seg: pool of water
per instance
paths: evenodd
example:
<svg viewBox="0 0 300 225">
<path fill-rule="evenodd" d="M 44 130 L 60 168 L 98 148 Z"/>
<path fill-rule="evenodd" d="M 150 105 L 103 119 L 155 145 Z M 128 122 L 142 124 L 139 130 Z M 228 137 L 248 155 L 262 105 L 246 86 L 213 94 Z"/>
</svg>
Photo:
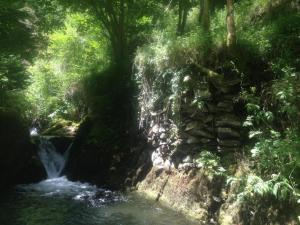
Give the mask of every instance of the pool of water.
<svg viewBox="0 0 300 225">
<path fill-rule="evenodd" d="M 133 194 L 130 194 L 125 196 L 120 193 L 113 192 L 106 190 L 84 183 L 68 181 L 64 176 L 60 178 L 51 179 L 35 184 L 18 186 L 13 190 L 0 196 L 0 225 L 194 225 L 198 224 L 188 220 L 181 215 L 158 204 L 157 202 L 146 200 Z"/>
</svg>

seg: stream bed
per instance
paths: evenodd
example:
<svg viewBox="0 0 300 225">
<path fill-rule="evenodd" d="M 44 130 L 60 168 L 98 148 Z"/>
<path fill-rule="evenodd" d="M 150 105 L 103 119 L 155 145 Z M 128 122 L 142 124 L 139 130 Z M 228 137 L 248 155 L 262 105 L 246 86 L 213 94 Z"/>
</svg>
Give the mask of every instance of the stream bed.
<svg viewBox="0 0 300 225">
<path fill-rule="evenodd" d="M 195 223 L 189 221 L 179 214 L 162 206 L 157 202 L 146 200 L 134 194 L 125 195 L 107 190 L 101 189 L 85 183 L 75 182 L 71 182 L 64 177 L 60 177 L 46 180 L 36 184 L 24 185 L 20 185 L 9 192 L 0 195 L 0 224 L 3 225 L 194 225 Z"/>
</svg>

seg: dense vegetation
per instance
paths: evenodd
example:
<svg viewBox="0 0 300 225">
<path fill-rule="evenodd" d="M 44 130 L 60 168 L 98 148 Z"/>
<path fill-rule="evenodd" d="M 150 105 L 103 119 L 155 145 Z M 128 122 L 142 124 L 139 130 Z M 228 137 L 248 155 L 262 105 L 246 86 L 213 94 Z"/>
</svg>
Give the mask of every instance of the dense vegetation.
<svg viewBox="0 0 300 225">
<path fill-rule="evenodd" d="M 35 127 L 42 132 L 55 124 L 70 121 L 77 123 L 92 119 L 97 125 L 89 136 L 89 144 L 111 148 L 119 152 L 124 143 L 129 144 L 128 137 L 137 133 L 138 117 L 141 127 L 150 112 L 162 107 L 170 111 L 171 117 L 179 127 L 181 120 L 179 112 L 182 96 L 192 88 L 186 84 L 187 72 L 197 69 L 205 87 L 195 87 L 198 91 L 193 100 L 193 104 L 200 108 L 204 107 L 205 91 L 208 84 L 210 89 L 222 89 L 222 84 L 232 76 L 240 78 L 238 96 L 233 100 L 240 105 L 238 110 L 243 118 L 243 145 L 239 153 L 231 157 L 226 154 L 207 151 L 199 152 L 199 160 L 208 170 L 222 175 L 227 179 L 227 183 L 238 182 L 239 186 L 235 193 L 237 198 L 241 201 L 249 202 L 251 208 L 262 202 L 280 207 L 299 204 L 300 164 L 300 64 L 299 60 L 300 32 L 300 6 L 298 1 L 288 0 L 213 0 L 180 0 L 176 1 L 152 0 L 105 0 L 75 1 L 20 0 L 20 1 L 0 1 L 0 110 L 14 109 L 29 127 Z M 245 163 L 241 177 L 232 172 L 231 165 L 242 159 Z M 142 94 L 143 100 L 136 97 L 141 90 L 149 90 Z M 141 110 L 137 109 L 139 104 L 143 106 Z"/>
</svg>

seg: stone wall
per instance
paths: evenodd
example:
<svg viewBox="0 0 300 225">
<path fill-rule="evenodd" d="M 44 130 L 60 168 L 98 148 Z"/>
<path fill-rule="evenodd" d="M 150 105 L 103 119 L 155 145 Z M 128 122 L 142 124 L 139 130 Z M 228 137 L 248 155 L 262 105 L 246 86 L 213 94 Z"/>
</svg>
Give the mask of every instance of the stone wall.
<svg viewBox="0 0 300 225">
<path fill-rule="evenodd" d="M 240 151 L 242 143 L 242 134 L 243 106 L 239 103 L 240 79 L 236 76 L 226 76 L 222 82 L 213 83 L 196 71 L 189 70 L 182 73 L 178 76 L 159 75 L 150 77 L 148 73 L 140 83 L 140 93 L 139 97 L 140 109 L 140 127 L 147 139 L 150 149 L 152 168 L 144 180 L 137 184 L 137 191 L 165 204 L 173 209 L 181 212 L 195 219 L 203 224 L 216 224 L 220 207 L 223 203 L 224 177 L 207 171 L 198 160 L 201 152 L 206 151 L 215 153 L 221 157 L 225 155 Z"/>
<path fill-rule="evenodd" d="M 195 160 L 200 152 L 204 150 L 222 154 L 239 151 L 242 139 L 241 137 L 242 115 L 238 98 L 240 90 L 240 79 L 234 76 L 228 76 L 217 87 L 197 73 L 185 72 L 179 79 L 179 86 L 184 87 L 177 92 L 176 98 L 166 90 L 166 94 L 156 94 L 155 81 L 147 85 L 141 85 L 140 99 L 141 117 L 140 123 L 142 129 L 149 142 L 153 147 L 152 159 L 153 165 L 159 168 L 174 168 L 197 167 Z M 161 79 L 160 83 L 166 83 L 162 86 L 170 86 L 169 81 Z M 155 103 L 153 99 L 157 102 L 162 102 L 162 104 Z M 176 103 L 178 107 L 171 107 Z M 149 90 L 144 90 L 146 86 Z"/>
</svg>

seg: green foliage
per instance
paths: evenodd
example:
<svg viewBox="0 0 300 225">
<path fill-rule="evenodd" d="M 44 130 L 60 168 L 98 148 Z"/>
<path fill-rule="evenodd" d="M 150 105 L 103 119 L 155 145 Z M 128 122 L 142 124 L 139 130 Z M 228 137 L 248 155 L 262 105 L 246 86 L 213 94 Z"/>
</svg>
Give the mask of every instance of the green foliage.
<svg viewBox="0 0 300 225">
<path fill-rule="evenodd" d="M 165 16 L 165 18 L 157 25 L 157 29 L 154 29 L 152 33 L 152 42 L 142 47 L 138 48 L 135 58 L 135 64 L 139 70 L 140 68 L 146 65 L 152 67 L 155 72 L 165 71 L 170 68 L 177 69 L 186 66 L 190 62 L 195 62 L 203 60 L 207 56 L 210 42 L 209 34 L 204 32 L 197 24 L 196 19 L 193 13 L 189 15 L 189 28 L 184 36 L 177 36 L 176 31 L 176 16 L 173 11 L 169 11 Z"/>
<path fill-rule="evenodd" d="M 248 201 L 255 202 L 257 198 L 273 198 L 278 200 L 282 202 L 287 202 L 296 203 L 295 198 L 297 199 L 300 195 L 296 191 L 295 187 L 291 186 L 290 181 L 283 176 L 274 174 L 269 180 L 264 180 L 260 177 L 254 174 L 250 174 L 238 182 L 243 182 L 243 189 L 237 196 L 240 201 Z M 238 180 L 231 179 L 227 182 L 235 182 Z"/>
<path fill-rule="evenodd" d="M 246 112 L 244 126 L 249 133 L 250 145 L 248 156 L 251 163 L 252 173 L 245 174 L 243 178 L 229 177 L 228 181 L 240 180 L 241 185 L 239 196 L 248 201 L 257 202 L 262 199 L 272 198 L 279 202 L 294 202 L 299 196 L 300 167 L 299 144 L 300 135 L 299 130 L 300 93 L 299 78 L 299 53 L 298 49 L 300 28 L 299 24 L 300 18 L 296 7 L 286 1 L 252 0 L 242 0 L 235 3 L 235 14 L 238 43 L 238 52 L 233 60 L 236 72 L 241 75 L 243 84 L 240 98 L 245 104 Z M 207 34 L 198 27 L 197 14 L 197 8 L 191 9 L 187 20 L 187 32 L 179 38 L 176 34 L 176 12 L 171 9 L 166 11 L 164 19 L 158 23 L 151 36 L 150 43 L 138 48 L 135 59 L 135 65 L 137 70 L 136 77 L 142 91 L 140 102 L 142 107 L 141 118 L 158 109 L 167 109 L 175 114 L 180 106 L 180 97 L 187 90 L 194 89 L 183 81 L 186 77 L 190 79 L 186 66 L 194 62 L 215 68 L 220 67 L 225 68 L 224 53 L 227 32 L 226 25 L 226 7 L 217 7 L 212 14 L 210 30 Z M 199 157 L 198 162 L 210 171 L 217 172 L 221 160 L 208 152 L 204 152 Z M 205 81 L 204 89 L 198 88 L 200 93 L 196 94 L 194 103 L 201 107 L 202 98 L 205 94 Z"/>
<path fill-rule="evenodd" d="M 12 3 L 11 1 L 6 3 L 0 3 L 0 39 L 1 53 L 3 54 L 7 53 L 21 58 L 25 60 L 30 60 L 34 56 L 35 50 L 34 41 L 37 41 L 37 36 L 36 23 L 36 18 L 34 12 L 31 8 L 27 7 L 21 2 Z"/>
<path fill-rule="evenodd" d="M 26 7 L 22 1 L 2 1 L 0 4 L 0 44 L 1 48 L 0 59 L 0 107 L 14 108 L 19 113 L 23 113 L 28 105 L 26 100 L 24 97 L 23 89 L 27 86 L 29 75 L 26 70 L 30 60 L 35 56 L 36 47 L 34 42 L 38 40 L 36 30 L 36 18 L 32 9 L 28 7 Z"/>
<path fill-rule="evenodd" d="M 107 41 L 103 36 L 102 31 L 92 17 L 87 14 L 73 13 L 66 16 L 64 26 L 54 31 L 48 35 L 49 41 L 49 45 L 46 52 L 41 51 L 40 56 L 29 70 L 32 74 L 31 79 L 31 84 L 27 91 L 27 95 L 32 104 L 32 109 L 28 112 L 33 118 L 47 120 L 57 117 L 63 117 L 67 119 L 79 120 L 83 115 L 85 106 L 83 89 L 81 82 L 92 70 L 97 71 L 103 70 L 109 63 L 109 59 L 107 55 Z"/>
<path fill-rule="evenodd" d="M 213 153 L 208 151 L 202 151 L 198 156 L 196 160 L 196 164 L 197 163 L 199 167 L 203 168 L 209 173 L 215 174 L 218 175 L 224 175 L 225 171 L 226 171 L 221 165 L 221 161 L 220 157 Z"/>
<path fill-rule="evenodd" d="M 1 54 L 0 57 L 0 91 L 1 93 L 11 91 L 17 90 L 21 90 L 26 87 L 26 85 L 28 81 L 29 75 L 26 71 L 26 67 L 25 67 L 24 63 L 21 62 L 21 58 L 17 56 Z"/>
</svg>

